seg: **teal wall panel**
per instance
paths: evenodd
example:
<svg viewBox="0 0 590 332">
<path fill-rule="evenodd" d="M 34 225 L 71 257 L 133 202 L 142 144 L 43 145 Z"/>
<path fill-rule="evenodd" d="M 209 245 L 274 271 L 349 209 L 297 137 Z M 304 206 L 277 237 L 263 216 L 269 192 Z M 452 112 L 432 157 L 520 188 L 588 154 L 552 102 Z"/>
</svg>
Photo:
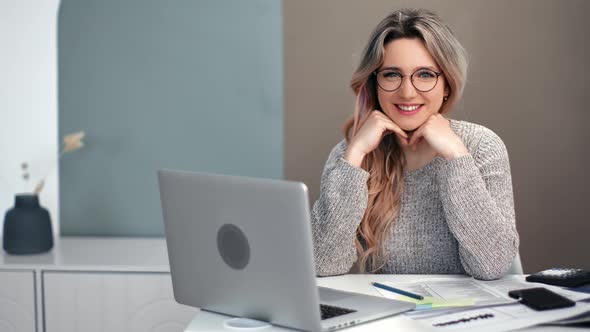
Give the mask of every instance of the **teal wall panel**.
<svg viewBox="0 0 590 332">
<path fill-rule="evenodd" d="M 60 163 L 60 226 L 62 235 L 163 236 L 163 229 L 156 175 L 158 169 L 167 168 L 274 178 L 283 178 L 283 95 L 281 2 L 268 0 L 176 0 L 164 1 L 140 0 L 63 0 L 59 11 L 58 32 L 58 87 L 59 137 L 78 130 L 87 131 L 86 146 L 81 150 L 63 157 Z"/>
</svg>

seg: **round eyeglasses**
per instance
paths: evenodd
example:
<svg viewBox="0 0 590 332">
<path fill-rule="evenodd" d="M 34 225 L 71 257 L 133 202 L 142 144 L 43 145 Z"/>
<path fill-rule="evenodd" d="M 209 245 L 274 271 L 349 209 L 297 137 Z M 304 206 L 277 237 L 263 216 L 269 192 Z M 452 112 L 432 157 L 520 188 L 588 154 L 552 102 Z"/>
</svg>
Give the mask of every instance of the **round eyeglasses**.
<svg viewBox="0 0 590 332">
<path fill-rule="evenodd" d="M 400 88 L 405 76 L 410 76 L 412 85 L 420 92 L 427 92 L 431 90 L 437 85 L 438 78 L 443 72 L 438 72 L 428 69 L 419 69 L 410 75 L 403 75 L 396 69 L 385 68 L 372 73 L 376 76 L 378 86 L 385 91 L 392 92 Z"/>
</svg>

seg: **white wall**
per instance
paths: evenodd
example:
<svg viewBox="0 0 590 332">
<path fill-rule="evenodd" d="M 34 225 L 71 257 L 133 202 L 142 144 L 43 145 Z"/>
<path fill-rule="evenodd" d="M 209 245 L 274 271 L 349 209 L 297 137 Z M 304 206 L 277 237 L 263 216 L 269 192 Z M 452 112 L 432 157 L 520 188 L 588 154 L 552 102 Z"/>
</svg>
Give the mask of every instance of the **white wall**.
<svg viewBox="0 0 590 332">
<path fill-rule="evenodd" d="M 48 180 L 40 198 L 41 204 L 49 210 L 51 215 L 55 234 L 59 234 L 58 193 L 57 168 L 53 166 L 57 155 L 57 54 L 56 49 L 58 0 L 0 0 L 0 212 L 3 220 L 5 211 L 14 205 L 14 193 L 32 192 L 37 181 L 42 177 L 49 174 Z M 20 165 L 24 161 L 29 164 L 31 176 L 28 183 L 22 180 Z"/>
</svg>

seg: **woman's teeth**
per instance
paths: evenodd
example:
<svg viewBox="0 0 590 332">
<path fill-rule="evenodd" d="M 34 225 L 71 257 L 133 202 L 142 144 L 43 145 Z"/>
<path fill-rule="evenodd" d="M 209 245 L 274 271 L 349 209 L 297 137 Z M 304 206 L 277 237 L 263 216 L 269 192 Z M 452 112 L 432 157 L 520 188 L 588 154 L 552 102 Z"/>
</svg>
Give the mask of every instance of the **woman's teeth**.
<svg viewBox="0 0 590 332">
<path fill-rule="evenodd" d="M 397 105 L 401 110 L 406 111 L 413 111 L 420 107 L 422 105 L 405 106 L 401 105 Z"/>
</svg>

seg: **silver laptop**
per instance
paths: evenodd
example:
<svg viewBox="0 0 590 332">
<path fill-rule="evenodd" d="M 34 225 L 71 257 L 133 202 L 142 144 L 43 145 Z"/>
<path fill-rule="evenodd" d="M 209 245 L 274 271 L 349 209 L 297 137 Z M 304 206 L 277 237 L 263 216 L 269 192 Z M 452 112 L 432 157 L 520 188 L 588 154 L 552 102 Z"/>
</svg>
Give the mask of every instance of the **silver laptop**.
<svg viewBox="0 0 590 332">
<path fill-rule="evenodd" d="M 302 183 L 286 181 L 167 170 L 160 170 L 158 174 L 160 192 L 175 301 L 208 311 L 269 322 L 276 325 L 308 331 L 326 331 L 350 326 L 414 309 L 414 304 L 320 287 L 316 283 L 307 187 Z"/>
</svg>

